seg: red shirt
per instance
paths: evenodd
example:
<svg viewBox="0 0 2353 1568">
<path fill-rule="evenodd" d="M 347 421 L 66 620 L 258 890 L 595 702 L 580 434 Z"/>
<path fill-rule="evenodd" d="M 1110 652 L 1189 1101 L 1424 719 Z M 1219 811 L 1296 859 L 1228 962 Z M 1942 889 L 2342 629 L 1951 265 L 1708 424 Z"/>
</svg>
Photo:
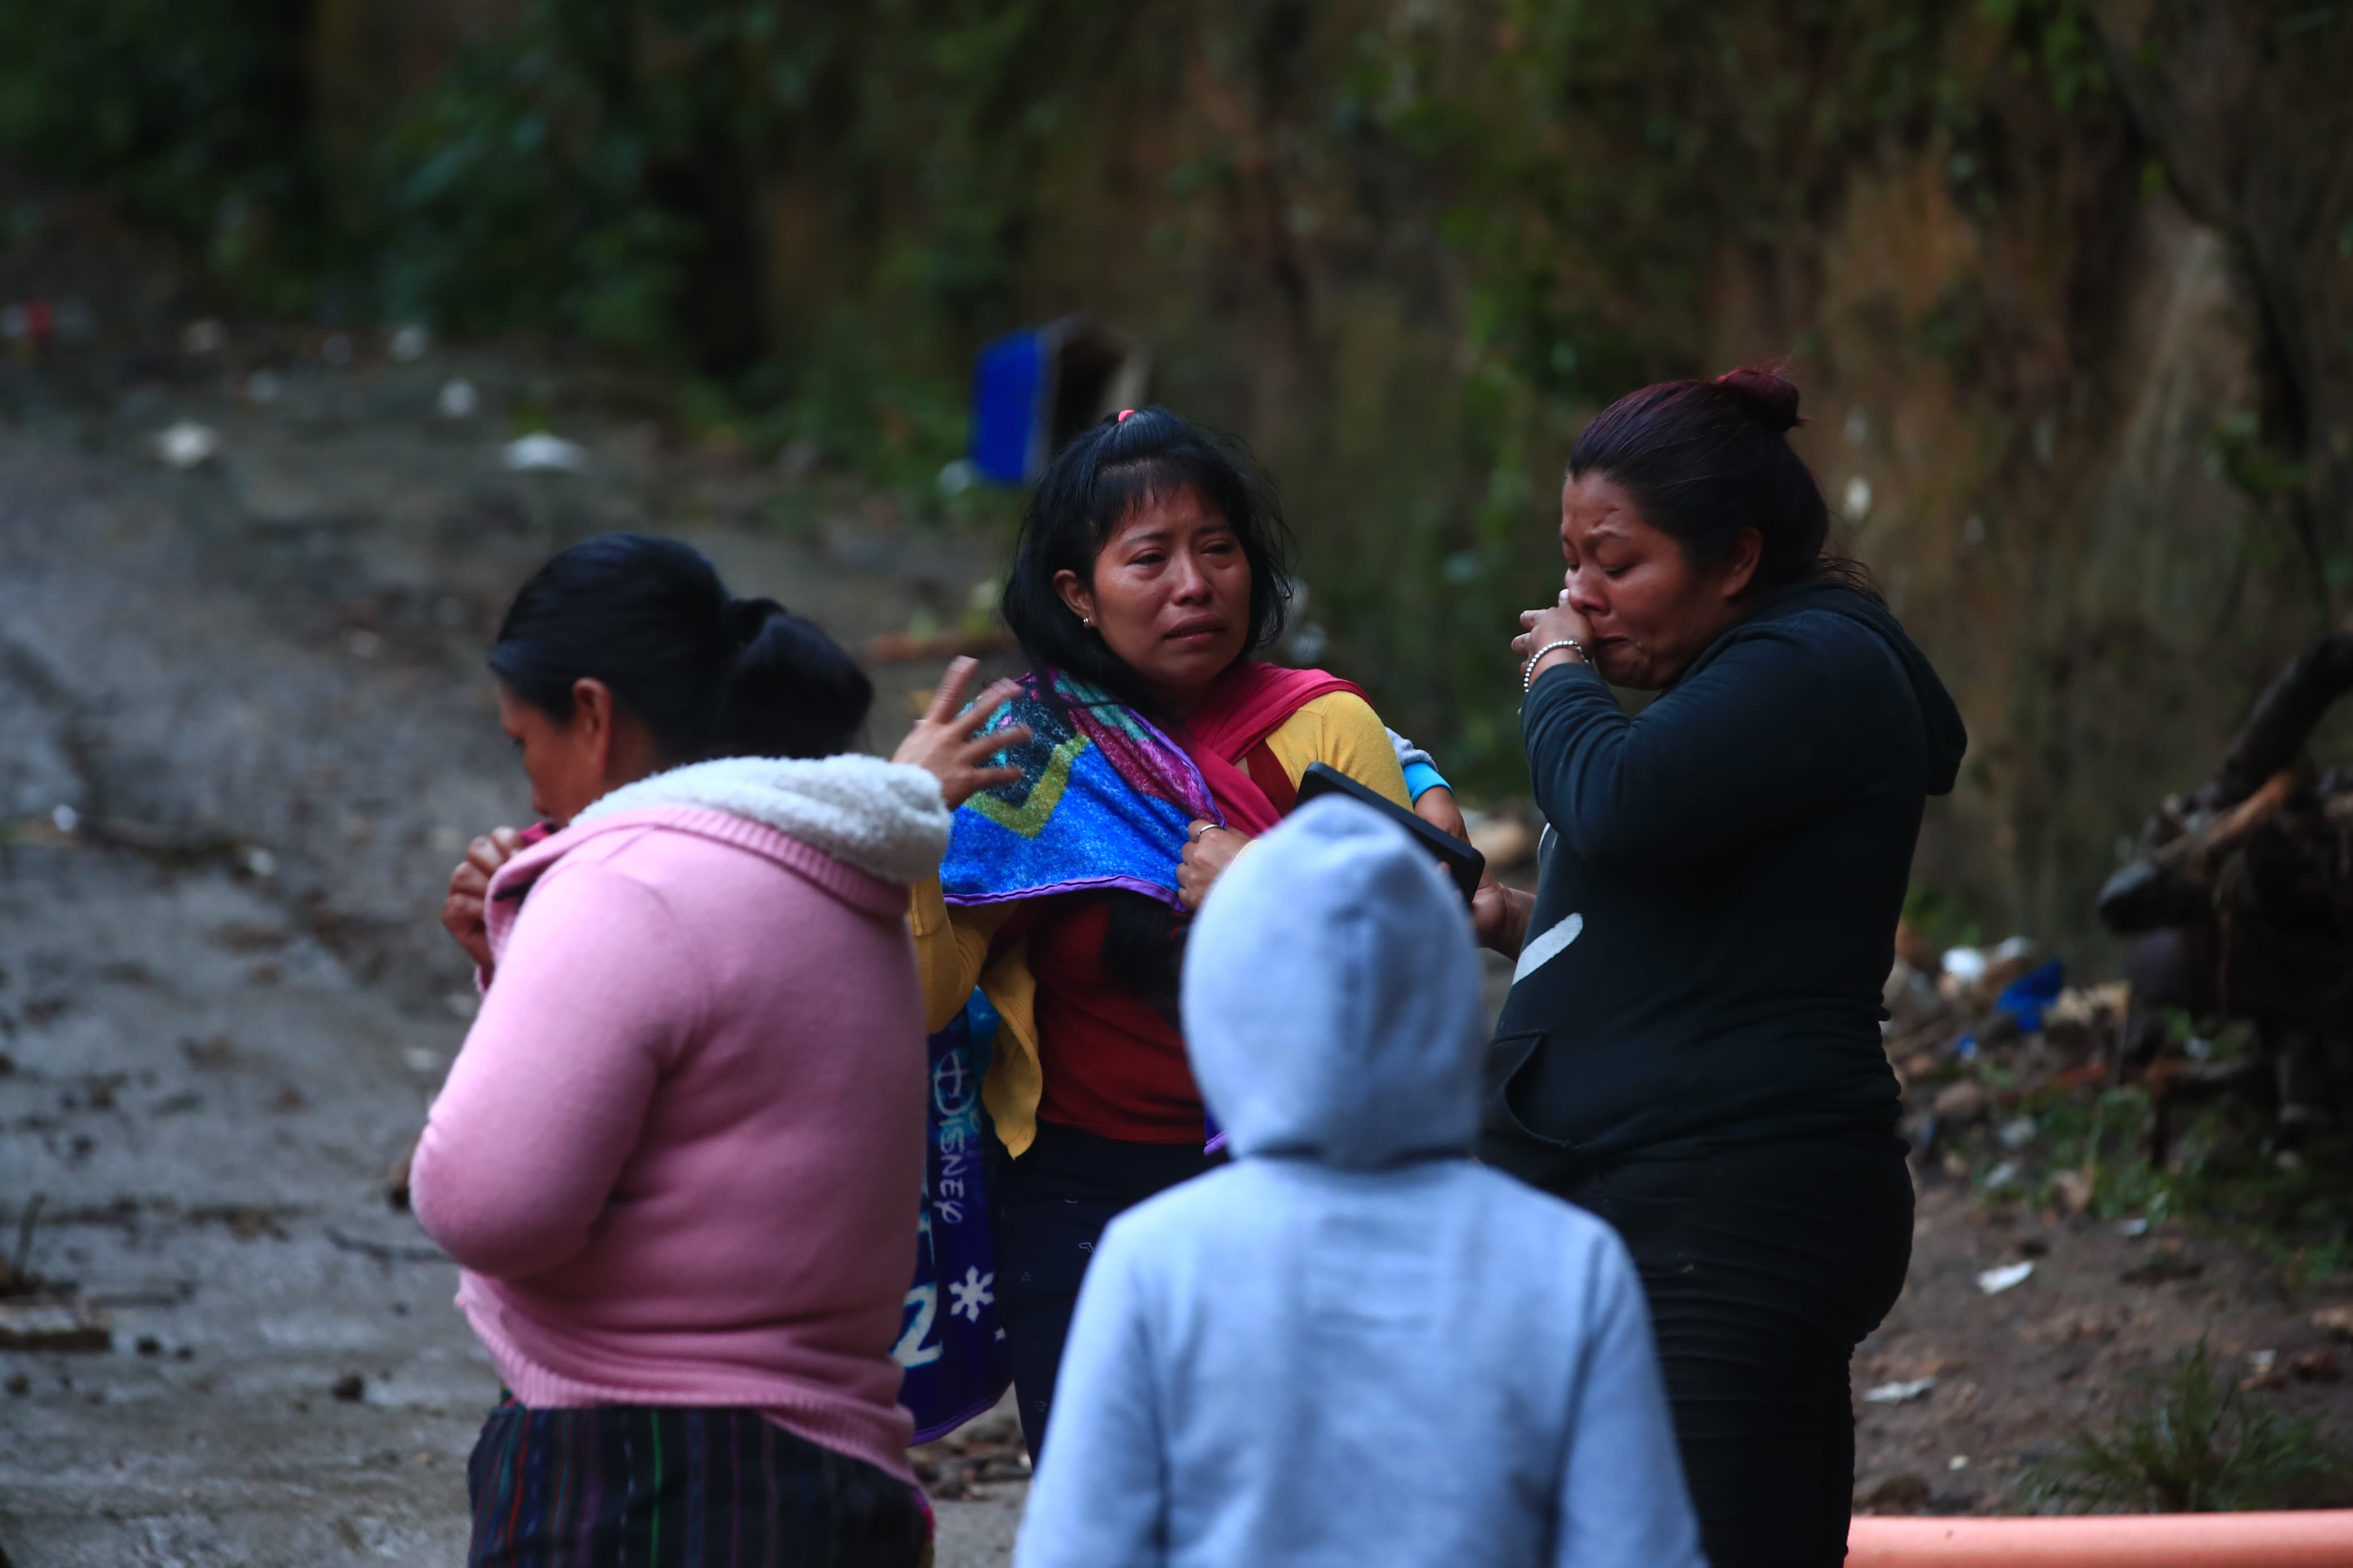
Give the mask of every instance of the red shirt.
<svg viewBox="0 0 2353 1568">
<path fill-rule="evenodd" d="M 1107 894 L 1076 894 L 1044 900 L 1029 933 L 1029 965 L 1037 982 L 1035 1015 L 1043 1079 L 1039 1118 L 1108 1138 L 1151 1143 L 1198 1143 L 1205 1138 L 1205 1111 L 1178 1030 L 1106 973 L 1100 955 L 1110 913 Z"/>
</svg>

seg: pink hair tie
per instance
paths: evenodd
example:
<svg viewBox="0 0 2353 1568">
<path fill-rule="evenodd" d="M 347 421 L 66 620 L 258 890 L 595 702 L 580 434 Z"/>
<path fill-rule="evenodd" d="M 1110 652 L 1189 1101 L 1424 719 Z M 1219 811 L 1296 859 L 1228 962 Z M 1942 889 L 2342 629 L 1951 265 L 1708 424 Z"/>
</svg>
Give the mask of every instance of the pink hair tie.
<svg viewBox="0 0 2353 1568">
<path fill-rule="evenodd" d="M 1114 423 L 1123 422 L 1135 413 L 1134 408 L 1120 410 Z"/>
</svg>

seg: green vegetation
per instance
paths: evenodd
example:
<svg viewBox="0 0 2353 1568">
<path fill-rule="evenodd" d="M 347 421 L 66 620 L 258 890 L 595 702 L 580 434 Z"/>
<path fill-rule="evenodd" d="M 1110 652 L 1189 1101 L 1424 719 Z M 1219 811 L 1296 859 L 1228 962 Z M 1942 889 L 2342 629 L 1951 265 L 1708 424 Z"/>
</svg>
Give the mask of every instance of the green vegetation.
<svg viewBox="0 0 2353 1568">
<path fill-rule="evenodd" d="M 305 0 L 94 0 L 71 5 L 17 5 L 0 7 L 0 147 L 49 180 L 90 184 L 112 191 L 133 216 L 180 235 L 203 254 L 217 275 L 272 309 L 314 302 L 332 246 L 322 206 L 303 74 Z"/>
<path fill-rule="evenodd" d="M 1106 6 L 1071 0 L 893 0 L 787 6 L 776 0 L 81 0 L 0 16 L 0 148 L 43 175 L 99 186 L 186 240 L 225 282 L 267 309 L 591 343 L 671 393 L 681 423 L 762 455 L 808 441 L 834 466 L 914 498 L 962 445 L 969 356 L 990 335 L 1080 306 L 1101 310 L 1154 344 L 1155 396 L 1251 435 L 1285 482 L 1330 653 L 1475 792 L 1517 785 L 1516 690 L 1502 645 L 1557 571 L 1546 521 L 1567 446 L 1597 403 L 1647 380 L 1721 370 L 1724 353 L 1792 351 L 1833 375 L 1846 368 L 1816 328 L 1820 245 L 1853 181 L 1899 164 L 1929 169 L 1956 209 L 1989 230 L 2024 210 L 2052 233 L 2101 228 L 2113 163 L 2137 201 L 2147 153 L 2132 140 L 2084 0 L 1788 0 L 1746 8 L 1689 0 L 1502 0 L 1458 8 L 1402 0 L 1238 0 Z M 1992 277 L 1883 310 L 1873 334 L 2008 418 L 2029 324 Z M 2223 454 L 2256 487 L 2296 478 L 2288 447 L 2254 429 L 2229 436 Z M 1732 307 L 1736 272 L 1754 284 L 1755 309 Z"/>
<path fill-rule="evenodd" d="M 2020 1201 L 2037 1210 L 2080 1209 L 2098 1221 L 2145 1215 L 2228 1234 L 2267 1256 L 2292 1291 L 2331 1278 L 2353 1265 L 2353 1218 L 2343 1195 L 2353 1189 L 2353 1138 L 2339 1131 L 2316 1132 L 2296 1150 L 2280 1150 L 2268 1107 L 2253 1095 L 2236 1094 L 2175 1110 L 2170 1157 L 2162 1168 L 2147 1159 L 2152 1110 L 2148 1088 L 2137 1083 L 2116 1088 L 2046 1086 L 2026 1093 L 1999 1119 L 2028 1118 L 2034 1129 L 2031 1143 L 1998 1150 L 1986 1132 L 1967 1133 L 1961 1145 L 1983 1203 Z M 2221 1062 L 2259 1049 L 2242 1026 L 2215 1032 L 2211 1058 Z M 1998 1094 L 2019 1088 L 2017 1072 L 1988 1060 L 1976 1068 L 1976 1080 Z M 1987 1174 L 2006 1163 L 2011 1170 L 1999 1184 L 1988 1185 Z"/>
<path fill-rule="evenodd" d="M 2061 1455 L 2021 1477 L 2021 1493 L 2031 1504 L 2084 1510 L 2105 1506 L 2164 1512 L 2215 1511 L 2326 1503 L 2342 1499 L 2349 1473 L 2346 1459 L 2320 1440 L 2315 1422 L 2247 1408 L 2243 1396 L 2201 1338 L 2150 1390 L 2143 1405 L 2105 1433 L 2077 1431 Z"/>
</svg>

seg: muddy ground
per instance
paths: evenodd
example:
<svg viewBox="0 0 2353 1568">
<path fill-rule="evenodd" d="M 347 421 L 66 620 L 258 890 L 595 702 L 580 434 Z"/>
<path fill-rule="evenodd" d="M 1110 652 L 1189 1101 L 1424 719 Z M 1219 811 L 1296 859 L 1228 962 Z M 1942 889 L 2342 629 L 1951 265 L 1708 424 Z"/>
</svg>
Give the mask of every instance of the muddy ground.
<svg viewBox="0 0 2353 1568">
<path fill-rule="evenodd" d="M 465 1030 L 467 967 L 434 923 L 441 885 L 466 837 L 528 809 L 480 660 L 502 597 L 550 550 L 606 526 L 673 531 L 711 552 L 736 588 L 807 609 L 854 647 L 923 614 L 951 622 L 993 568 L 997 541 L 673 439 L 611 400 L 566 404 L 546 375 L 482 354 L 392 361 L 375 339 L 330 365 L 317 332 L 250 344 L 13 364 L 0 374 L 0 1250 L 109 1316 L 107 1349 L 0 1352 L 0 1545 L 21 1566 L 460 1562 L 464 1458 L 494 1385 L 450 1300 L 455 1276 L 382 1191 Z M 1934 1376 L 1935 1387 L 1907 1404 L 1861 1405 L 1861 1487 L 1901 1511 L 2011 1509 L 2018 1468 L 2133 1395 L 2129 1380 L 2205 1335 L 2228 1358 L 2320 1349 L 2313 1308 L 2353 1297 L 2353 1283 L 2291 1290 L 2280 1272 L 2229 1241 L 2024 1214 L 1992 1220 L 1932 1166 L 1906 1297 L 1859 1358 L 1856 1387 Z M 981 1436 L 967 1463 L 935 1453 L 945 1568 L 1002 1563 L 1021 1500 L 1018 1463 Z M 582 472 L 512 473 L 500 465 L 511 411 L 530 402 L 587 452 Z M 2352 1384 L 2296 1381 L 2251 1396 L 2318 1416 L 2353 1440 Z M 218 432 L 218 454 L 183 471 L 156 459 L 153 437 L 182 418 Z M 878 743 L 938 666 L 879 668 Z M 2032 1278 L 2001 1295 L 1980 1293 L 1979 1269 L 2031 1257 Z M 436 406 L 453 377 L 476 386 L 479 410 L 452 419 Z"/>
</svg>

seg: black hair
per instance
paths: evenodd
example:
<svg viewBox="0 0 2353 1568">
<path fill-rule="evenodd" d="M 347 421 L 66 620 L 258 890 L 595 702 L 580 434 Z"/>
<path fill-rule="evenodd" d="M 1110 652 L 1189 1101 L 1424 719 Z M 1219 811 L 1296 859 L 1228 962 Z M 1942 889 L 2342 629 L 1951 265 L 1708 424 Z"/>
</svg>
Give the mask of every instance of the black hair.
<svg viewBox="0 0 2353 1568">
<path fill-rule="evenodd" d="M 1829 578 L 1877 597 L 1866 567 L 1827 548 L 1831 519 L 1819 485 L 1786 437 L 1800 423 L 1799 389 L 1775 366 L 1748 366 L 1709 381 L 1687 380 L 1657 384 L 1623 395 L 1596 416 L 1578 436 L 1568 460 L 1569 479 L 1596 471 L 1625 488 L 1646 522 L 1674 538 L 1694 567 L 1707 567 L 1721 559 L 1741 531 L 1754 527 L 1763 542 L 1752 589 L 1766 592 L 1807 578 Z"/>
<path fill-rule="evenodd" d="M 1103 419 L 1066 444 L 1050 461 L 1026 509 L 1000 609 L 1039 681 L 1041 697 L 1056 703 L 1048 678 L 1056 669 L 1066 671 L 1146 714 L 1165 719 L 1132 669 L 1069 609 L 1053 584 L 1058 573 L 1067 569 L 1092 584 L 1097 555 L 1120 523 L 1136 509 L 1189 488 L 1231 528 L 1250 570 L 1250 637 L 1244 655 L 1281 639 L 1293 590 L 1290 562 L 1292 542 L 1273 484 L 1240 441 L 1155 405 Z M 1166 906 L 1140 894 L 1112 891 L 1101 958 L 1107 974 L 1174 1025 L 1186 922 Z"/>
<path fill-rule="evenodd" d="M 591 678 L 606 683 L 617 703 L 647 725 L 667 766 L 725 756 L 822 757 L 849 749 L 863 727 L 873 692 L 870 679 L 826 632 L 770 599 L 732 599 L 709 559 L 684 543 L 627 533 L 605 533 L 565 550 L 545 562 L 519 589 L 501 624 L 488 663 L 508 691 L 561 721 L 572 717 L 574 682 Z"/>
<path fill-rule="evenodd" d="M 1071 439 L 1053 457 L 1027 506 L 1001 601 L 1001 614 L 1041 683 L 1050 670 L 1061 669 L 1150 714 L 1154 704 L 1132 670 L 1112 652 L 1097 631 L 1082 626 L 1054 587 L 1056 574 L 1067 569 L 1091 584 L 1098 553 L 1123 520 L 1138 508 L 1190 488 L 1233 531 L 1251 574 L 1248 652 L 1276 643 L 1282 634 L 1293 589 L 1290 565 L 1292 542 L 1272 483 L 1240 442 L 1155 405 L 1107 418 Z"/>
</svg>

